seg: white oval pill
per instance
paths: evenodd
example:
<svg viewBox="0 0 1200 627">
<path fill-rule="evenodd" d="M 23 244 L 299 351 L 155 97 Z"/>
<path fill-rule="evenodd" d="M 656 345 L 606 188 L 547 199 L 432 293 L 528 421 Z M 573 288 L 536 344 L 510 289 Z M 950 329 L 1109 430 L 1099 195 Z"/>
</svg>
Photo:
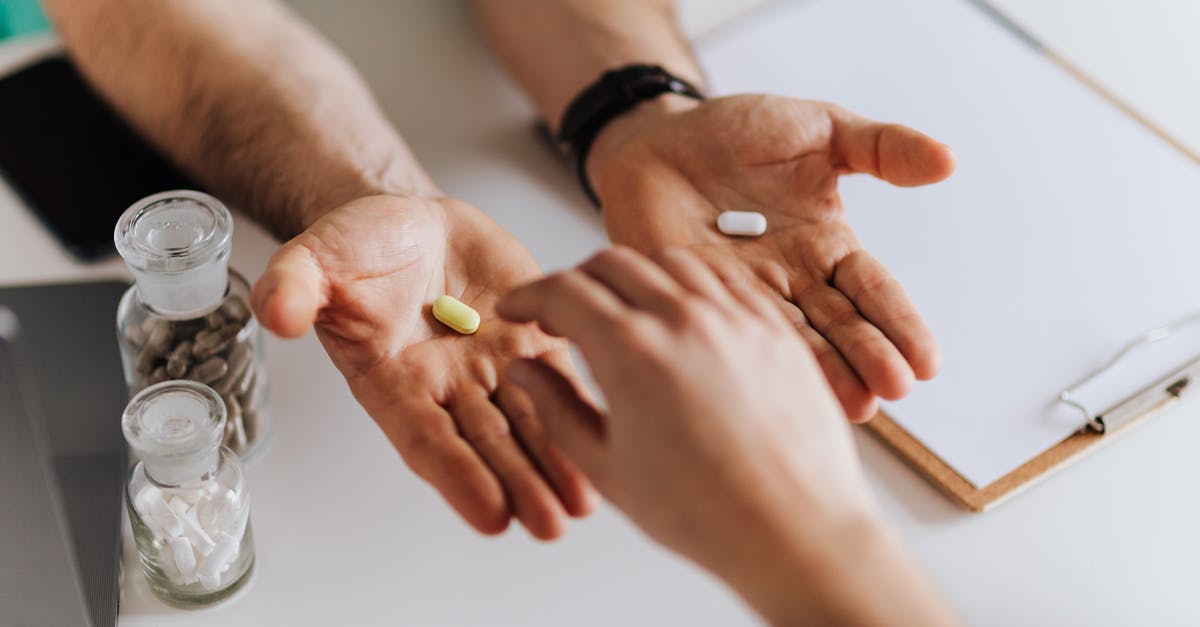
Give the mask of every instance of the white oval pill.
<svg viewBox="0 0 1200 627">
<path fill-rule="evenodd" d="M 718 216 L 717 225 L 719 231 L 727 235 L 757 237 L 765 233 L 767 226 L 766 216 L 759 212 L 725 211 Z"/>
</svg>

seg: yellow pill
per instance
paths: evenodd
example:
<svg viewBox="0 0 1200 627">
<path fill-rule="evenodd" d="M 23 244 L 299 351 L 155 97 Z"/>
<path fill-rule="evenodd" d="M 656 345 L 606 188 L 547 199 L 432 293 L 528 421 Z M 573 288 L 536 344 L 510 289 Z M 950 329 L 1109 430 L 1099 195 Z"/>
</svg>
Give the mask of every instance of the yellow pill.
<svg viewBox="0 0 1200 627">
<path fill-rule="evenodd" d="M 443 295 L 435 299 L 432 308 L 432 313 L 437 320 L 461 334 L 474 334 L 478 328 L 480 323 L 480 316 L 477 311 L 453 297 L 448 295 Z"/>
</svg>

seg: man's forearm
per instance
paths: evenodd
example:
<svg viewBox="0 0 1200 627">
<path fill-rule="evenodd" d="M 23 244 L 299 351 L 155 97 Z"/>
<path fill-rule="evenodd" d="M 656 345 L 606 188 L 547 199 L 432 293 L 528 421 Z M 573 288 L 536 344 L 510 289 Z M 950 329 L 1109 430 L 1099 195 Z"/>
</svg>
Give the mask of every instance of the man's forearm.
<svg viewBox="0 0 1200 627">
<path fill-rule="evenodd" d="M 686 40 L 679 31 L 672 0 L 472 0 L 476 15 L 493 48 L 535 102 L 544 120 L 555 128 L 571 100 L 605 71 L 633 63 L 657 64 L 696 85 L 703 85 L 703 77 Z"/>
<path fill-rule="evenodd" d="M 323 213 L 355 197 L 380 193 L 437 194 L 436 188 L 378 108 L 364 82 L 337 51 L 291 11 L 272 0 L 44 0 L 68 51 L 87 78 L 133 125 L 211 191 L 253 215 L 282 239 L 295 235 Z"/>
</svg>

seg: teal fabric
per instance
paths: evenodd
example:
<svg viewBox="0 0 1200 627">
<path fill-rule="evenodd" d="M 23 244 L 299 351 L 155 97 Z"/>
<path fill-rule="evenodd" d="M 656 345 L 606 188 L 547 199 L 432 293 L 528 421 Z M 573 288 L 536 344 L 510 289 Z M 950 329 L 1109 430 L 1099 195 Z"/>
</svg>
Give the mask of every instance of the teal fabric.
<svg viewBox="0 0 1200 627">
<path fill-rule="evenodd" d="M 50 24 L 40 7 L 37 0 L 0 0 L 0 41 L 17 36 L 50 31 Z"/>
</svg>

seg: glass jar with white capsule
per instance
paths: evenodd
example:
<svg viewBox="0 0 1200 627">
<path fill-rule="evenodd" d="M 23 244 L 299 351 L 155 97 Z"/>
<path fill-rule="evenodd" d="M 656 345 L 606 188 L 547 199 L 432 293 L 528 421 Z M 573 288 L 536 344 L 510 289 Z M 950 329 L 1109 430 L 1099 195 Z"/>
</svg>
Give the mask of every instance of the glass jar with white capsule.
<svg viewBox="0 0 1200 627">
<path fill-rule="evenodd" d="M 182 380 L 158 383 L 139 392 L 129 403 L 122 418 L 122 429 L 133 453 L 141 460 L 133 467 L 125 493 L 133 533 L 142 568 L 153 593 L 168 604 L 183 608 L 206 606 L 228 598 L 244 585 L 253 571 L 255 556 L 249 517 L 250 508 L 244 475 L 237 454 L 220 444 L 227 418 L 225 402 L 213 389 L 196 382 Z"/>
</svg>

